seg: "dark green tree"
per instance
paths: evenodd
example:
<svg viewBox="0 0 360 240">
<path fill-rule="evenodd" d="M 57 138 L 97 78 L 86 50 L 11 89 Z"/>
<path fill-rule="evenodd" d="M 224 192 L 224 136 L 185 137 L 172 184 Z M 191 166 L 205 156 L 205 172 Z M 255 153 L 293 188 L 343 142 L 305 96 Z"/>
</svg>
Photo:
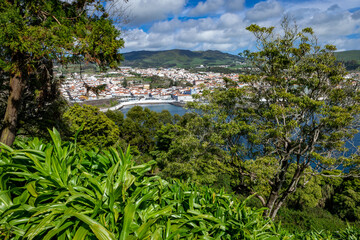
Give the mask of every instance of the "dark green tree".
<svg viewBox="0 0 360 240">
<path fill-rule="evenodd" d="M 43 61 L 44 66 L 37 67 L 35 72 L 28 77 L 27 82 L 27 86 L 25 86 L 22 92 L 22 103 L 20 107 L 21 109 L 17 117 L 17 121 L 18 135 L 33 136 L 41 136 L 45 138 L 48 136 L 47 129 L 55 126 L 59 129 L 64 129 L 63 121 L 61 121 L 61 117 L 67 105 L 66 101 L 61 95 L 59 89 L 60 79 L 53 77 L 52 68 L 52 62 L 48 61 Z M 8 78 L 1 82 L 2 88 L 0 88 L 0 116 L 5 116 L 10 89 L 8 76 L 4 72 L 3 77 Z M 0 122 L 0 130 L 4 127 L 1 120 Z"/>
<path fill-rule="evenodd" d="M 129 87 L 128 86 L 128 80 L 126 79 L 124 79 L 122 83 L 122 86 L 125 88 Z"/>
<path fill-rule="evenodd" d="M 159 119 L 158 113 L 152 111 L 147 108 L 144 109 L 140 106 L 134 106 L 127 112 L 126 117 L 120 130 L 120 137 L 122 138 L 132 146 L 137 149 L 133 149 L 134 151 L 139 150 L 138 154 L 146 154 L 153 150 L 155 145 L 155 135 L 156 131 L 160 128 L 162 124 Z"/>
<path fill-rule="evenodd" d="M 0 2 L 0 69 L 8 87 L 6 109 L 3 119 L 0 141 L 8 145 L 12 145 L 18 130 L 19 115 L 23 109 L 25 92 L 33 88 L 33 78 L 41 79 L 43 85 L 50 85 L 54 79 L 52 72 L 52 65 L 54 61 L 63 64 L 76 61 L 84 61 L 93 62 L 103 67 L 116 67 L 122 58 L 118 48 L 123 47 L 123 40 L 119 37 L 120 33 L 114 25 L 105 9 L 104 1 L 98 0 L 77 0 L 69 2 L 58 0 L 36 0 L 32 1 L 18 0 Z M 39 95 L 44 94 L 45 90 L 40 88 Z"/>
<path fill-rule="evenodd" d="M 124 119 L 124 114 L 120 111 L 115 111 L 107 110 L 109 111 L 105 112 L 106 116 L 111 120 L 119 127 L 121 127 L 123 125 Z"/>
<path fill-rule="evenodd" d="M 161 123 L 165 125 L 168 124 L 174 124 L 175 121 L 174 118 L 168 110 L 162 110 L 162 112 L 158 113 L 159 119 Z"/>
<path fill-rule="evenodd" d="M 102 112 L 96 107 L 88 105 L 78 106 L 80 105 L 76 104 L 69 109 L 69 110 L 65 112 L 63 117 L 69 125 L 70 132 L 74 135 L 78 131 L 83 124 L 83 128 L 78 137 L 79 144 L 89 149 L 96 147 L 100 148 L 104 147 L 105 148 L 112 146 L 120 141 L 119 136 L 119 127 L 110 119 Z"/>
<path fill-rule="evenodd" d="M 343 154 L 347 149 L 345 143 L 350 140 L 357 132 L 360 107 L 360 97 L 359 86 L 350 79 L 344 79 L 345 71 L 342 65 L 337 63 L 333 53 L 336 47 L 328 45 L 322 47 L 317 45 L 316 38 L 311 28 L 306 28 L 300 31 L 285 20 L 282 24 L 282 34 L 275 34 L 273 27 L 268 28 L 251 25 L 247 29 L 253 33 L 257 40 L 259 52 L 245 52 L 248 63 L 252 64 L 252 72 L 247 75 L 241 75 L 238 81 L 246 86 L 242 88 L 231 87 L 219 89 L 213 93 L 205 93 L 204 97 L 209 104 L 194 106 L 202 109 L 205 116 L 212 116 L 214 120 L 213 124 L 224 141 L 224 148 L 228 149 L 232 157 L 231 165 L 236 169 L 234 178 L 238 180 L 238 191 L 242 189 L 253 190 L 249 184 L 248 178 L 262 180 L 269 184 L 269 190 L 267 194 L 257 195 L 267 209 L 266 215 L 273 218 L 289 196 L 296 191 L 305 175 L 316 175 L 321 173 L 323 169 L 333 169 L 354 166 L 358 161 L 357 155 Z M 247 171 L 247 166 L 249 159 L 255 160 L 255 166 L 267 167 L 270 172 L 265 175 Z"/>
<path fill-rule="evenodd" d="M 191 123 L 186 128 L 178 124 L 172 125 L 169 124 L 162 127 L 156 134 L 156 150 L 151 153 L 156 156 L 156 158 L 160 172 L 160 176 L 167 178 L 176 178 L 184 180 L 190 179 L 194 182 L 200 184 L 217 184 L 220 186 L 224 186 L 229 183 L 219 183 L 219 177 L 225 172 L 225 166 L 224 162 L 227 157 L 226 153 L 220 148 L 213 144 L 207 138 L 201 138 L 201 134 L 197 134 Z M 193 121 L 201 121 L 201 119 L 196 119 Z"/>
<path fill-rule="evenodd" d="M 201 184 L 216 184 L 220 186 L 228 185 L 228 183 L 220 182 L 219 177 L 224 173 L 228 156 L 224 150 L 216 144 L 214 144 L 214 137 L 216 137 L 216 133 L 209 124 L 210 122 L 195 113 L 187 113 L 179 118 L 176 123 L 172 124 L 168 123 L 160 128 L 156 133 L 156 148 L 152 153 L 156 158 L 161 176 L 168 178 L 176 178 L 184 180 L 190 179 L 195 182 Z"/>
<path fill-rule="evenodd" d="M 360 179 L 357 177 L 351 177 L 344 180 L 342 184 L 338 187 L 335 195 L 334 193 L 332 210 L 336 213 L 341 217 L 346 219 L 350 221 L 360 221 Z"/>
<path fill-rule="evenodd" d="M 261 51 L 245 54 L 256 70 L 253 74 L 239 77 L 242 83 L 248 84 L 246 98 L 249 105 L 245 111 L 251 114 L 248 124 L 254 129 L 247 139 L 253 145 L 258 147 L 253 150 L 260 156 L 268 156 L 276 159 L 274 175 L 269 179 L 271 190 L 266 199 L 267 214 L 272 218 L 276 217 L 277 212 L 289 195 L 296 191 L 305 175 L 319 173 L 325 169 L 332 169 L 347 166 L 354 164 L 352 156 L 347 158 L 341 155 L 346 149 L 345 143 L 351 139 L 357 133 L 360 95 L 359 87 L 350 79 L 344 79 L 345 71 L 341 64 L 337 64 L 333 51 L 337 49 L 333 46 L 327 45 L 323 48 L 317 45 L 315 36 L 311 28 L 306 28 L 298 32 L 296 27 L 291 27 L 285 19 L 282 24 L 284 34 L 280 37 L 275 35 L 272 28 L 262 28 L 256 25 L 246 28 L 253 33 L 257 39 Z M 292 165 L 296 169 L 291 173 Z M 306 170 L 312 168 L 310 172 Z"/>
<path fill-rule="evenodd" d="M 351 61 L 344 61 L 343 63 L 347 70 L 352 71 L 358 70 L 358 69 L 360 66 L 360 65 L 359 61 L 353 60 L 349 60 Z"/>
</svg>

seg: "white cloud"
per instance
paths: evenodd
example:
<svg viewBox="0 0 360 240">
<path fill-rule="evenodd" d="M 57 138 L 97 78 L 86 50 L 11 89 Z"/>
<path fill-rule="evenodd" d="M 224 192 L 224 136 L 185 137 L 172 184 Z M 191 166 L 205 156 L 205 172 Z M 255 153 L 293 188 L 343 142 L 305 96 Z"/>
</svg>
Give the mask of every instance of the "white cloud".
<svg viewBox="0 0 360 240">
<path fill-rule="evenodd" d="M 340 5 L 335 4 L 331 4 L 326 6 L 322 5 L 320 7 L 322 8 L 296 8 L 294 5 L 286 14 L 293 17 L 301 28 L 306 27 L 312 27 L 314 30 L 316 35 L 318 35 L 321 41 L 335 41 L 335 39 L 343 38 L 347 35 L 353 34 L 359 31 L 360 25 L 360 17 L 357 19 L 357 12 L 353 13 L 349 12 L 349 10 L 345 9 Z"/>
<path fill-rule="evenodd" d="M 359 39 L 352 39 L 347 36 L 360 33 L 360 11 L 350 12 L 350 9 L 356 7 L 355 2 L 351 0 L 343 1 L 338 4 L 333 0 L 328 1 L 315 1 L 311 8 L 299 8 L 304 6 L 304 4 L 295 5 L 289 6 L 286 14 L 294 17 L 301 28 L 308 27 L 312 27 L 319 40 L 319 45 L 330 44 L 335 45 L 340 50 L 345 50 L 360 49 Z M 357 6 L 359 6 L 358 2 Z"/>
<path fill-rule="evenodd" d="M 311 8 L 315 9 L 324 10 L 328 9 L 329 7 L 337 4 L 340 8 L 345 9 L 350 9 L 359 7 L 359 1 L 357 0 L 341 0 L 343 1 L 335 0 L 315 0 L 295 1 L 289 1 L 283 0 L 281 1 L 285 9 L 290 10 L 302 9 Z"/>
<path fill-rule="evenodd" d="M 159 22 L 153 25 L 149 32 L 147 33 L 140 29 L 135 29 L 128 32 L 125 37 L 125 51 L 142 50 L 151 50 L 172 49 L 176 48 L 181 49 L 204 50 L 217 50 L 238 53 L 240 48 L 246 48 L 249 44 L 254 42 L 251 33 L 245 30 L 246 24 L 240 16 L 232 13 L 227 13 L 217 18 L 212 18 L 190 19 L 185 21 L 181 21 L 177 19 Z"/>
<path fill-rule="evenodd" d="M 196 7 L 190 10 L 188 14 L 190 16 L 204 16 L 210 14 L 218 13 L 221 9 L 224 4 L 224 0 L 208 0 L 204 2 L 199 2 Z"/>
<path fill-rule="evenodd" d="M 357 11 L 352 14 L 352 18 L 355 20 L 359 20 L 360 18 L 360 10 Z"/>
<path fill-rule="evenodd" d="M 238 14 L 228 13 L 224 13 L 219 19 L 220 22 L 223 28 L 236 28 L 243 27 L 242 18 Z"/>
<path fill-rule="evenodd" d="M 186 4 L 186 0 L 132 0 L 127 3 L 122 2 L 124 1 L 119 1 L 117 7 L 123 9 L 126 3 L 126 10 L 130 18 L 129 25 L 135 26 L 159 20 L 167 19 L 168 17 L 180 14 L 183 10 Z"/>
<path fill-rule="evenodd" d="M 236 12 L 240 11 L 244 9 L 244 4 L 245 0 L 228 0 L 227 2 L 226 0 L 225 7 L 228 12 Z"/>
<path fill-rule="evenodd" d="M 331 11 L 340 11 L 341 9 L 338 4 L 334 4 L 332 5 L 326 10 Z"/>
<path fill-rule="evenodd" d="M 319 0 L 303 2 L 267 0 L 259 3 L 250 9 L 244 9 L 244 0 L 205 0 L 191 9 L 185 9 L 182 4 L 186 1 L 174 0 L 170 3 L 175 2 L 179 3 L 178 7 L 172 9 L 169 5 L 167 9 L 150 9 L 152 19 L 163 19 L 154 22 L 147 31 L 135 28 L 125 34 L 125 51 L 142 50 L 156 50 L 180 48 L 180 49 L 203 50 L 209 49 L 237 53 L 242 49 L 254 49 L 254 36 L 244 29 L 253 22 L 257 22 L 260 26 L 278 26 L 283 15 L 287 15 L 295 20 L 299 28 L 312 27 L 319 39 L 320 44 L 332 44 L 337 45 L 338 49 L 360 49 L 359 39 L 349 39 L 348 35 L 360 34 L 360 10 L 353 10 L 360 5 L 353 0 L 345 0 L 338 4 L 335 0 Z M 190 16 L 190 12 L 206 17 L 198 18 L 185 18 Z M 154 16 L 156 11 L 161 11 L 160 16 Z M 168 13 L 175 16 L 167 20 Z M 145 3 L 145 0 L 136 0 L 136 1 Z M 170 0 L 161 0 L 165 2 L 170 2 Z M 154 0 L 147 0 L 153 3 Z"/>
<path fill-rule="evenodd" d="M 164 34 L 154 33 L 147 33 L 140 29 L 134 29 L 132 30 L 127 32 L 124 37 L 125 39 L 125 48 L 131 50 L 151 50 L 168 49 L 172 49 L 173 47 L 174 46 L 170 45 L 173 41 L 173 36 L 168 34 L 168 35 Z"/>
<path fill-rule="evenodd" d="M 337 50 L 342 51 L 356 49 L 360 50 L 359 47 L 359 39 L 347 39 L 339 38 L 329 42 L 327 43 L 330 44 L 337 46 Z"/>
<path fill-rule="evenodd" d="M 299 8 L 297 9 L 293 9 L 287 10 L 285 14 L 289 16 L 295 20 L 295 21 L 300 22 L 302 21 L 311 19 L 315 15 L 319 12 L 319 9 L 315 8 Z"/>
<path fill-rule="evenodd" d="M 244 1 L 246 0 L 207 0 L 205 1 L 201 1 L 193 8 L 188 11 L 188 16 L 194 17 L 220 14 L 227 12 L 238 12 L 244 9 Z"/>
<path fill-rule="evenodd" d="M 164 33 L 170 33 L 175 30 L 181 28 L 183 24 L 181 21 L 176 18 L 169 21 L 167 21 L 157 22 L 153 24 L 150 30 L 151 32 Z"/>
<path fill-rule="evenodd" d="M 352 20 L 351 15 L 349 12 L 338 9 L 334 10 L 330 9 L 324 12 L 321 12 L 313 16 L 313 18 L 308 22 L 314 29 L 317 34 L 324 37 L 335 36 L 347 35 L 352 33 L 356 26 L 356 22 Z"/>
<path fill-rule="evenodd" d="M 255 5 L 252 9 L 248 10 L 246 14 L 246 18 L 250 21 L 256 21 L 254 22 L 266 20 L 272 18 L 277 18 L 282 16 L 284 10 L 280 3 L 274 0 L 269 0 L 265 2 L 260 2 Z"/>
</svg>

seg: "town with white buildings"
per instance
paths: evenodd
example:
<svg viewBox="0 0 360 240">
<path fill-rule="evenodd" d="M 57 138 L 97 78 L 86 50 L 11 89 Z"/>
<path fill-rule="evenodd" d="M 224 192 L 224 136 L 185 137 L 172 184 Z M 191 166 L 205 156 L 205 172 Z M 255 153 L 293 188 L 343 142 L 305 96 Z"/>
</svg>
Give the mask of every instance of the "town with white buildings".
<svg viewBox="0 0 360 240">
<path fill-rule="evenodd" d="M 60 89 L 62 94 L 68 101 L 75 102 L 79 102 L 88 100 L 105 99 L 115 98 L 124 101 L 128 101 L 132 99 L 167 100 L 173 100 L 181 102 L 192 101 L 192 94 L 201 94 L 203 89 L 212 89 L 224 85 L 224 77 L 237 81 L 238 79 L 238 74 L 227 74 L 207 72 L 192 73 L 187 70 L 174 68 L 166 69 L 161 69 L 151 68 L 143 69 L 124 67 L 115 72 L 108 72 L 94 75 L 74 73 L 65 77 Z M 167 88 L 150 88 L 150 83 L 129 80 L 137 77 L 144 78 L 152 76 L 158 76 L 166 79 L 170 79 L 174 82 L 187 82 L 186 86 L 174 86 Z M 97 92 L 89 90 L 89 87 L 93 88 L 106 84 L 105 88 Z M 127 81 L 126 86 L 124 86 L 124 81 Z"/>
<path fill-rule="evenodd" d="M 126 67 L 121 67 L 118 71 L 94 74 L 80 74 L 76 73 L 68 74 L 63 81 L 60 89 L 63 96 L 70 102 L 85 102 L 89 100 L 110 99 L 116 99 L 120 105 L 115 106 L 114 109 L 127 105 L 131 105 L 133 102 L 140 101 L 151 104 L 156 103 L 166 103 L 173 102 L 184 103 L 193 100 L 192 94 L 201 94 L 204 89 L 212 89 L 226 85 L 225 84 L 224 78 L 228 78 L 234 81 L 238 81 L 239 74 L 228 74 L 208 72 L 204 72 L 192 73 L 185 69 L 173 68 L 166 69 L 164 68 L 149 68 L 145 69 Z M 166 79 L 170 79 L 174 83 L 178 82 L 187 83 L 186 86 L 173 86 L 166 88 L 151 88 L 151 84 L 142 80 L 153 76 L 157 76 Z M 348 78 L 352 78 L 359 79 L 359 73 L 353 73 L 346 76 Z M 100 86 L 104 86 L 97 91 L 92 91 Z M 243 87 L 239 83 L 238 87 Z"/>
</svg>

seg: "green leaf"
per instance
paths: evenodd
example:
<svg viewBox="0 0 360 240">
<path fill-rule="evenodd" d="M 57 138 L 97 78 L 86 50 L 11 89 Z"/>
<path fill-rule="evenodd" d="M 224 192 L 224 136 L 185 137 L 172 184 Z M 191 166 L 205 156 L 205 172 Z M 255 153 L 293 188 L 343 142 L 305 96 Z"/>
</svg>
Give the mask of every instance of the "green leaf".
<svg viewBox="0 0 360 240">
<path fill-rule="evenodd" d="M 36 187 L 35 186 L 36 182 L 34 181 L 31 182 L 26 185 L 26 187 L 29 192 L 33 197 L 37 198 L 39 195 L 36 191 Z"/>
<path fill-rule="evenodd" d="M 74 236 L 73 240 L 85 240 L 86 237 L 88 233 L 88 230 L 81 226 L 77 229 L 77 230 Z"/>
<path fill-rule="evenodd" d="M 130 226 L 134 218 L 136 209 L 135 204 L 131 202 L 127 202 L 124 212 L 122 228 L 120 236 L 120 240 L 126 240 L 130 233 Z"/>
<path fill-rule="evenodd" d="M 80 213 L 73 212 L 70 214 L 76 217 L 88 225 L 99 240 L 115 240 L 115 235 L 109 231 L 103 226 L 92 218 Z"/>
</svg>

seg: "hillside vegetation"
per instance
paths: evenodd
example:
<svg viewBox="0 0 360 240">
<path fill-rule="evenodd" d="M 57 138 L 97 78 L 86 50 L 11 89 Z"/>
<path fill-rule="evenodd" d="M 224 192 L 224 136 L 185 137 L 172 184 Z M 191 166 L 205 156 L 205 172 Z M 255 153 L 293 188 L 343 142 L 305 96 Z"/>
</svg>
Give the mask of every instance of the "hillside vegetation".
<svg viewBox="0 0 360 240">
<path fill-rule="evenodd" d="M 227 65 L 232 67 L 237 66 L 239 62 L 244 62 L 244 58 L 239 56 L 211 50 L 205 51 L 175 50 L 169 50 L 165 51 L 137 51 L 125 53 L 123 55 L 125 59 L 122 66 L 140 67 L 144 68 L 151 67 L 155 68 L 162 67 L 196 68 L 200 71 L 210 70 L 214 72 L 229 72 L 233 71 L 229 67 L 228 70 L 217 66 Z M 344 63 L 348 70 L 353 70 L 355 63 L 355 70 L 360 64 L 360 50 L 353 50 L 351 51 L 335 52 L 336 60 Z M 65 67 L 60 66 L 54 71 L 59 71 L 64 74 L 69 73 L 86 73 L 95 74 L 100 71 L 95 64 L 85 63 L 79 64 L 69 64 Z M 198 68 L 203 64 L 204 68 Z"/>
<path fill-rule="evenodd" d="M 215 67 L 221 65 L 236 66 L 240 62 L 244 62 L 243 58 L 239 56 L 212 50 L 204 51 L 196 51 L 182 50 L 174 49 L 176 50 L 156 51 L 137 51 L 125 53 L 123 55 L 125 59 L 123 63 L 124 66 L 141 67 L 155 67 L 153 68 L 162 67 L 196 68 L 200 66 Z M 343 62 L 348 70 L 354 70 L 360 66 L 360 50 L 354 50 L 350 51 L 335 52 L 336 60 Z"/>
<path fill-rule="evenodd" d="M 123 54 L 125 59 L 123 66 L 146 67 L 173 67 L 190 68 L 197 67 L 201 65 L 211 66 L 222 65 L 235 65 L 239 62 L 241 62 L 244 60 L 238 56 L 211 50 L 205 51 L 199 51 L 179 50 L 175 50 L 159 51 L 138 51 L 126 53 Z"/>
<path fill-rule="evenodd" d="M 352 61 L 350 60 L 360 61 L 360 50 L 351 50 L 349 51 L 335 52 L 335 55 L 338 61 Z"/>
<path fill-rule="evenodd" d="M 352 51 L 335 52 L 335 54 L 337 61 L 342 62 L 348 71 L 359 70 L 360 68 L 360 50 L 350 50 Z"/>
</svg>

